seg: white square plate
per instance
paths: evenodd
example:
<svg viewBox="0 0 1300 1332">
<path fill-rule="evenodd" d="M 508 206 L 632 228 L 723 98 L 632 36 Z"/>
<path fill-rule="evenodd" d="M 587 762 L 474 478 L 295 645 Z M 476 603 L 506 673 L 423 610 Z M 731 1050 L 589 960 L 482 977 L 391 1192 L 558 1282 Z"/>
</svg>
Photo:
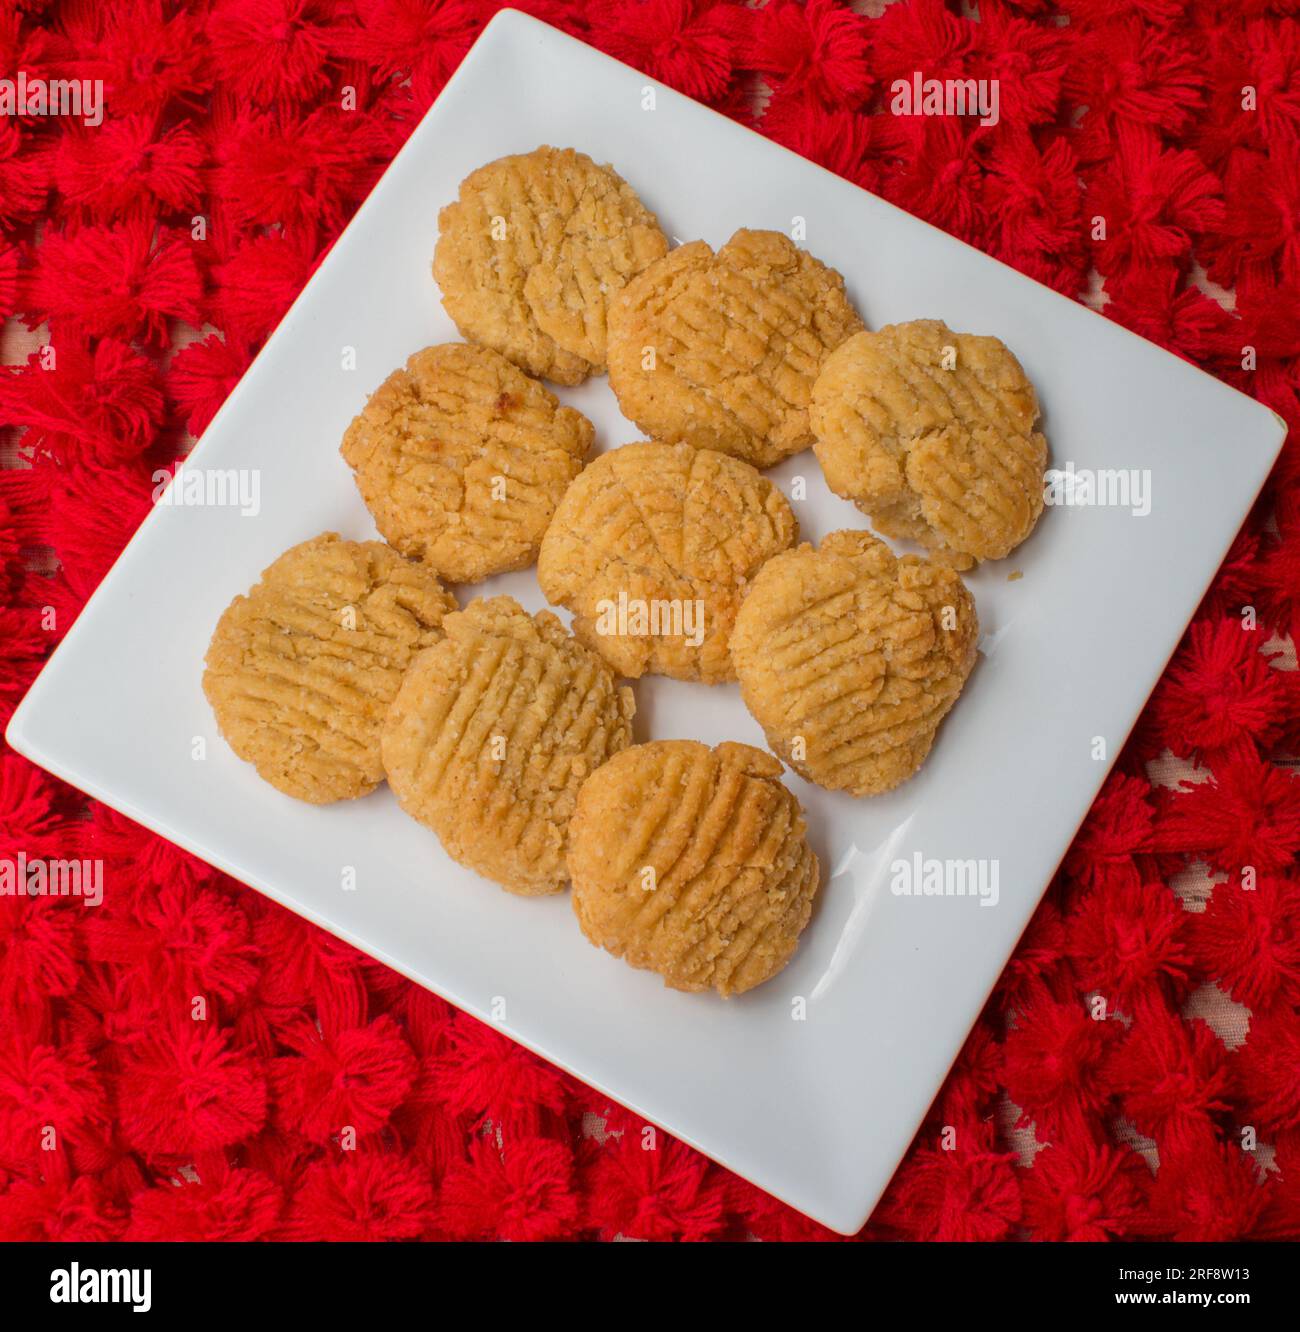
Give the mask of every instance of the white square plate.
<svg viewBox="0 0 1300 1332">
<path fill-rule="evenodd" d="M 843 1233 L 858 1230 L 888 1181 L 1278 452 L 1285 429 L 1270 411 L 1129 332 L 696 103 L 657 86 L 654 109 L 642 109 L 648 78 L 535 21 L 507 11 L 485 32 L 206 433 L 191 467 L 261 469 L 261 517 L 226 508 L 156 507 L 23 702 L 7 733 L 13 747 L 63 778 L 429 987 L 808 1214 Z M 778 978 L 738 1001 L 676 993 L 586 943 L 564 898 L 516 899 L 449 861 L 431 833 L 406 818 L 386 790 L 347 805 L 315 808 L 276 794 L 222 744 L 200 689 L 201 660 L 219 612 L 288 546 L 327 529 L 364 539 L 374 531 L 337 449 L 343 429 L 371 391 L 416 348 L 456 337 L 429 273 L 438 211 L 473 167 L 545 143 L 579 148 L 623 173 L 674 237 L 722 243 L 740 226 L 788 231 L 803 217 L 808 249 L 842 272 L 868 325 L 926 316 L 1007 341 L 1040 391 L 1054 464 L 1149 471 L 1151 513 L 1104 507 L 1050 508 L 1024 548 L 970 577 L 983 628 L 983 656 L 921 775 L 888 796 L 862 802 L 788 779 L 805 806 L 825 879 L 821 901 L 795 960 Z M 764 742 L 735 690 L 648 678 L 638 683 L 638 736 Z M 890 864 L 914 856 L 998 861 L 1000 902 L 892 895 Z M 800 454 L 771 473 L 789 496 L 794 478 L 806 477 L 807 497 L 793 505 L 807 540 L 865 520 L 825 488 L 812 453 Z M 602 378 L 560 396 L 593 418 L 602 450 L 637 438 Z M 531 570 L 474 588 L 544 605 Z M 208 737 L 206 762 L 190 757 L 193 737 Z M 342 891 L 341 868 L 356 866 L 356 890 Z M 344 347 L 356 348 L 356 370 L 341 369 Z M 794 996 L 806 999 L 806 1019 L 793 1021 Z"/>
</svg>

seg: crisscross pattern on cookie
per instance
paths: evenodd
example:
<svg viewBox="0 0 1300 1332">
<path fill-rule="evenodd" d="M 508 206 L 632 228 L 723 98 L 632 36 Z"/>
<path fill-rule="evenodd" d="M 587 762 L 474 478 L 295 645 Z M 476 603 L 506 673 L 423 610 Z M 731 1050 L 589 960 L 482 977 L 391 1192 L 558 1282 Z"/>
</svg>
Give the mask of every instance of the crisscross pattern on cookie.
<svg viewBox="0 0 1300 1332">
<path fill-rule="evenodd" d="M 657 971 L 672 988 L 737 994 L 770 978 L 787 963 L 809 918 L 818 883 L 818 863 L 806 840 L 804 817 L 796 798 L 780 781 L 781 765 L 770 754 L 729 741 L 712 750 L 698 742 L 677 740 L 638 745 L 605 764 L 582 788 L 573 822 L 569 857 L 575 912 L 586 937 L 635 966 Z"/>
<path fill-rule="evenodd" d="M 493 574 L 526 567 L 535 560 L 542 536 L 570 481 L 578 474 L 593 437 L 592 424 L 496 352 L 456 342 L 430 347 L 415 354 L 375 392 L 345 433 L 341 450 L 382 535 L 406 555 L 423 560 L 451 582 L 475 582 Z"/>
<path fill-rule="evenodd" d="M 917 541 L 965 566 L 975 559 L 1001 558 L 1029 534 L 1041 513 L 1046 441 L 1034 428 L 1039 413 L 1036 396 L 1018 361 L 997 338 L 954 333 L 939 321 L 921 320 L 855 335 L 828 357 L 814 389 L 810 417 L 817 440 L 815 450 L 832 491 L 856 503 L 886 535 Z"/>
<path fill-rule="evenodd" d="M 568 824 L 580 784 L 593 769 L 629 744 L 634 701 L 601 658 L 571 637 L 549 611 L 532 617 L 508 596 L 476 601 L 445 621 L 446 638 L 416 659 L 394 701 L 383 731 L 383 757 L 389 780 L 404 810 L 434 830 L 452 857 L 517 894 L 557 892 L 568 878 L 564 862 Z"/>
<path fill-rule="evenodd" d="M 630 282 L 610 309 L 609 377 L 623 412 L 650 436 L 733 454 L 757 466 L 768 466 L 812 444 L 807 412 L 812 387 L 826 355 L 863 325 L 847 300 L 841 277 L 777 232 L 739 230 L 715 255 L 702 240 L 681 246 Z"/>
<path fill-rule="evenodd" d="M 653 216 L 618 173 L 573 150 L 542 147 L 530 153 L 505 157 L 476 170 L 461 185 L 458 200 L 441 210 L 434 268 L 447 312 L 465 337 L 498 351 L 529 372 L 565 384 L 575 384 L 605 367 L 607 304 L 628 279 L 667 252 L 668 242 Z"/>
<path fill-rule="evenodd" d="M 955 702 L 974 661 L 978 628 L 973 599 L 954 570 L 910 557 L 898 558 L 869 533 L 845 531 L 829 535 L 818 550 L 806 545 L 776 557 L 760 571 L 738 617 L 733 639 L 733 656 L 746 706 L 761 724 L 772 747 L 804 777 L 826 787 L 870 796 L 890 789 L 915 774 L 931 748 L 939 723 Z"/>
<path fill-rule="evenodd" d="M 548 599 L 573 611 L 573 631 L 624 675 L 635 678 L 649 671 L 710 683 L 734 678 L 729 649 L 730 633 L 748 582 L 765 560 L 794 543 L 798 527 L 788 501 L 776 487 L 746 463 L 711 450 L 649 442 L 626 445 L 600 457 L 582 472 L 560 505 L 542 544 L 537 576 Z M 621 605 L 643 609 L 664 608 L 646 628 L 611 619 L 611 608 Z"/>
<path fill-rule="evenodd" d="M 286 793 L 317 804 L 364 794 L 383 781 L 379 726 L 414 654 L 441 638 L 440 624 L 456 603 L 431 572 L 408 561 L 380 542 L 348 542 L 331 533 L 294 547 L 271 565 L 248 595 L 236 598 L 220 619 L 207 654 L 203 686 L 224 737 L 239 756 L 255 765 L 261 777 Z"/>
</svg>

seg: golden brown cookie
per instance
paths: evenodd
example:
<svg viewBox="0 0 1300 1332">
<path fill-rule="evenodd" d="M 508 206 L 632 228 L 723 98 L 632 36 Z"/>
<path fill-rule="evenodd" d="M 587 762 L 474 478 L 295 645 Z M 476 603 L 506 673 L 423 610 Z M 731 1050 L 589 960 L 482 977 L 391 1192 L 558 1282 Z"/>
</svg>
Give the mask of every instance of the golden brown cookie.
<svg viewBox="0 0 1300 1332">
<path fill-rule="evenodd" d="M 732 639 L 732 652 L 746 706 L 762 727 L 773 749 L 805 778 L 830 789 L 846 789 L 858 796 L 884 793 L 913 775 L 928 755 L 940 722 L 955 702 L 976 659 L 978 624 L 974 603 L 959 575 L 949 567 L 910 556 L 897 559 L 885 544 L 867 532 L 841 531 L 828 535 L 817 550 L 806 544 L 773 558 L 759 572 L 740 609 Z"/>
<path fill-rule="evenodd" d="M 573 633 L 603 656 L 623 676 L 637 678 L 647 671 L 711 683 L 735 678 L 729 651 L 730 632 L 746 585 L 766 559 L 794 544 L 798 527 L 787 499 L 775 486 L 748 464 L 715 451 L 651 442 L 628 444 L 596 458 L 570 487 L 544 538 L 538 564 L 538 579 L 548 600 L 573 612 Z"/>
<path fill-rule="evenodd" d="M 505 157 L 479 168 L 462 182 L 457 201 L 441 209 L 434 268 L 445 308 L 465 338 L 493 348 L 532 374 L 563 384 L 576 384 L 605 368 L 607 304 L 631 277 L 668 251 L 668 243 L 655 218 L 616 171 L 572 150 L 543 146 L 530 153 Z"/>
<path fill-rule="evenodd" d="M 254 764 L 260 776 L 282 792 L 314 804 L 365 795 L 384 779 L 380 755 L 380 723 L 413 656 L 440 639 L 443 617 L 457 606 L 430 570 L 410 562 L 382 542 L 347 542 L 328 532 L 292 548 L 270 565 L 247 595 L 237 597 L 220 618 L 207 653 L 203 687 L 222 734 L 239 757 Z"/>
<path fill-rule="evenodd" d="M 1027 537 L 1041 514 L 1047 447 L 1043 435 L 1034 429 L 1039 413 L 1035 392 L 1014 355 L 997 338 L 954 333 L 939 320 L 920 320 L 857 334 L 827 358 L 814 389 L 810 417 L 817 440 L 814 448 L 830 488 L 869 515 L 874 526 L 889 537 L 916 540 L 957 568 L 968 568 L 974 561 L 1001 558 Z"/>
<path fill-rule="evenodd" d="M 609 317 L 609 375 L 622 412 L 650 437 L 729 453 L 760 467 L 769 466 L 813 443 L 806 414 L 812 387 L 827 354 L 863 326 L 846 295 L 842 278 L 779 232 L 740 230 L 715 254 L 703 240 L 682 245 L 629 282 L 612 304 Z"/>
<path fill-rule="evenodd" d="M 806 842 L 804 814 L 796 798 L 781 782 L 781 764 L 770 755 L 747 745 L 728 741 L 713 749 L 693 740 L 644 743 L 624 751 L 601 767 L 583 784 L 570 828 L 569 864 L 574 912 L 587 939 L 633 965 L 659 973 L 671 988 L 690 991 L 715 990 L 725 997 L 745 991 L 771 978 L 787 964 L 809 919 L 819 880 L 818 860 Z"/>
<path fill-rule="evenodd" d="M 513 892 L 526 895 L 553 893 L 564 887 L 567 828 L 580 785 L 591 771 L 629 744 L 634 702 L 629 688 L 617 686 L 609 666 L 570 635 L 550 611 L 531 616 L 508 596 L 476 600 L 444 621 L 445 638 L 415 660 L 394 699 L 383 728 L 382 754 L 389 781 L 404 810 L 434 831 L 452 858 Z"/>
<path fill-rule="evenodd" d="M 382 535 L 405 555 L 422 560 L 450 582 L 471 582 L 532 564 L 555 507 L 580 468 L 594 436 L 590 422 L 493 350 L 450 342 L 417 352 L 381 385 L 346 431 L 340 450 Z"/>
</svg>

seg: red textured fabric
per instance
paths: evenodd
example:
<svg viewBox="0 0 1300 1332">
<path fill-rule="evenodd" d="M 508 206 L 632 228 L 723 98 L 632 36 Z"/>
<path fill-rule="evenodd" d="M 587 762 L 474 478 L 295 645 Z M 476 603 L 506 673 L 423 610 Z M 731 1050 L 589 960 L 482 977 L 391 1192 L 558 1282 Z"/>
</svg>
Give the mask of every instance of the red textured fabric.
<svg viewBox="0 0 1300 1332">
<path fill-rule="evenodd" d="M 99 856 L 129 885 L 91 912 L 68 901 L 0 897 L 0 1237 L 86 1239 L 835 1238 L 375 963 L 4 751 L 0 755 L 0 854 Z M 1284 759 L 1300 736 L 1300 682 L 1286 651 L 1300 619 L 1300 445 L 1290 444 L 865 1235 L 882 1239 L 1300 1238 L 1300 785 Z M 479 0 L 11 0 L 0 13 L 0 73 L 103 79 L 109 116 L 98 130 L 58 120 L 0 118 L 0 317 L 47 325 L 58 359 L 0 367 L 0 427 L 22 452 L 0 471 L 0 723 L 149 507 L 152 479 L 208 421 L 497 5 Z M 978 19 L 938 0 L 898 0 L 873 19 L 834 1 L 533 0 L 522 6 L 1075 297 L 1101 278 L 1106 314 L 1226 379 L 1300 426 L 1300 11 L 1295 1 L 980 0 Z M 892 79 L 927 74 L 1001 79 L 1000 124 L 882 115 Z M 1209 982 L 1252 1010 L 1246 1039 L 1231 1049 L 1201 1018 L 1194 999 Z M 1188 911 L 1170 884 L 1198 860 L 1216 880 L 1204 912 Z M 1149 766 L 1167 752 L 1199 764 L 1198 781 L 1169 786 Z M 1204 279 L 1233 291 L 1226 309 Z"/>
</svg>

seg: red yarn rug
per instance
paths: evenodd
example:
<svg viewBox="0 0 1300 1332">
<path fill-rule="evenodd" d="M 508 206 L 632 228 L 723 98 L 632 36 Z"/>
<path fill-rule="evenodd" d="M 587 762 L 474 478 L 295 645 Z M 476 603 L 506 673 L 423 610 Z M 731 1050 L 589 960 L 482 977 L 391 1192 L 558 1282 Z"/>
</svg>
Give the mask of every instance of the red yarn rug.
<svg viewBox="0 0 1300 1332">
<path fill-rule="evenodd" d="M 96 910 L 65 901 L 0 896 L 0 1235 L 14 1239 L 808 1238 L 828 1233 L 662 1135 L 648 1151 L 638 1121 L 437 999 L 4 751 L 0 756 L 0 855 L 102 857 L 115 889 Z M 1300 724 L 1293 640 L 1300 603 L 1300 496 L 1296 445 L 1290 445 L 866 1234 L 917 1239 L 1204 1239 L 1300 1235 L 1300 785 L 1289 766 Z M 97 129 L 65 119 L 0 116 L 0 587 L 3 721 L 150 505 L 151 472 L 174 461 L 200 432 L 496 6 L 476 0 L 9 0 L 0 14 L 0 75 L 102 79 L 108 116 Z M 932 0 L 898 0 L 873 17 L 828 0 L 771 0 L 760 9 L 720 0 L 536 0 L 520 6 L 733 116 L 1205 367 L 1300 425 L 1300 12 L 1296 0 L 979 0 L 978 13 Z M 1000 123 L 882 114 L 893 79 L 999 78 Z M 333 1125 L 356 1125 L 356 1150 L 341 1150 Z"/>
</svg>

